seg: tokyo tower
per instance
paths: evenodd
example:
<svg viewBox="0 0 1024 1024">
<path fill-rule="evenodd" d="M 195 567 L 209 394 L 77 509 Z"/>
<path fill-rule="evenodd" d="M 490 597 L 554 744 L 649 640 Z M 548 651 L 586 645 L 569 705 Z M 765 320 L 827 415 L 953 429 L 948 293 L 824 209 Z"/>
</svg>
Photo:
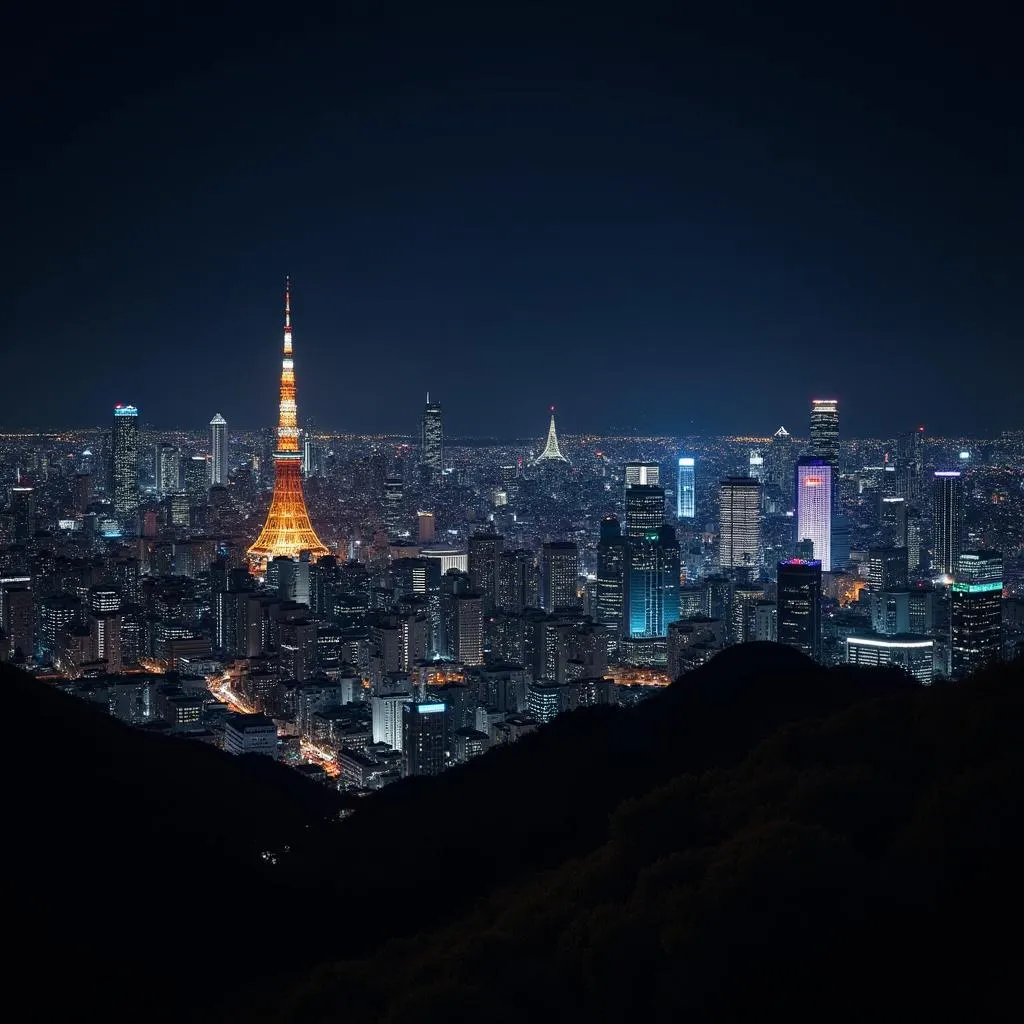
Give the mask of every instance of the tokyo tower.
<svg viewBox="0 0 1024 1024">
<path fill-rule="evenodd" d="M 278 556 L 296 557 L 303 551 L 309 551 L 312 557 L 329 554 L 329 548 L 322 543 L 311 524 L 304 498 L 301 475 L 301 457 L 298 440 L 296 390 L 293 355 L 290 298 L 290 278 L 286 278 L 284 333 L 277 448 L 274 454 L 275 478 L 272 502 L 264 525 L 257 539 L 247 552 L 252 568 L 257 571 L 265 569 L 267 561 Z"/>
</svg>

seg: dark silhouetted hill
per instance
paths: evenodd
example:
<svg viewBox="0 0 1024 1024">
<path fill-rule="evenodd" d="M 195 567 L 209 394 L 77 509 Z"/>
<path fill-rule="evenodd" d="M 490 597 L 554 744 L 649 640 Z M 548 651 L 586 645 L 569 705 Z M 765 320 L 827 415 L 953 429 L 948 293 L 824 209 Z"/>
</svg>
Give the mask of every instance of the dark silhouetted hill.
<svg viewBox="0 0 1024 1024">
<path fill-rule="evenodd" d="M 353 1019 L 388 1022 L 497 1020 L 655 1021 L 733 1019 L 779 1007 L 798 1014 L 839 1013 L 843 1018 L 923 1011 L 982 1019 L 1017 1018 L 1022 943 L 1016 926 L 1024 909 L 1024 673 L 1019 665 L 995 669 L 959 687 L 906 688 L 865 672 L 826 673 L 769 651 L 740 647 L 683 680 L 636 716 L 678 735 L 678 773 L 618 802 L 602 842 L 577 856 L 563 835 L 564 861 L 489 894 L 452 924 L 389 942 L 378 953 L 320 968 L 263 1009 L 260 1019 L 318 1021 Z M 773 718 L 772 683 L 781 708 L 797 716 L 771 730 L 746 756 L 728 763 L 740 740 L 723 738 L 732 726 L 747 738 Z M 516 835 L 514 815 L 507 822 L 512 844 L 539 861 L 529 840 Z M 790 677 L 758 682 L 755 660 Z M 859 684 L 874 695 L 842 706 Z M 534 745 L 540 759 L 557 729 Z"/>
<path fill-rule="evenodd" d="M 18 837 L 13 875 L 27 882 L 17 899 L 16 926 L 34 937 L 25 961 L 48 964 L 47 956 L 74 948 L 74 982 L 109 1014 L 144 1010 L 152 1017 L 401 1020 L 424 1007 L 420 1020 L 460 1020 L 471 1012 L 537 1014 L 548 1004 L 564 1016 L 576 1002 L 594 1017 L 623 1012 L 623 991 L 646 978 L 672 1012 L 730 1003 L 709 979 L 731 986 L 757 954 L 772 963 L 794 927 L 768 939 L 780 910 L 755 886 L 762 873 L 797 920 L 842 921 L 848 904 L 821 896 L 821 888 L 868 908 L 866 879 L 835 864 L 875 864 L 889 856 L 901 815 L 916 815 L 923 787 L 961 722 L 950 712 L 944 733 L 933 720 L 939 709 L 967 700 L 965 688 L 923 690 L 900 673 L 823 669 L 792 651 L 768 643 L 730 649 L 635 709 L 594 708 L 561 717 L 537 733 L 433 779 L 406 780 L 363 800 L 350 820 L 337 822 L 333 797 L 282 766 L 229 757 L 199 744 L 132 731 L 85 705 L 19 675 L 4 688 L 18 729 L 2 770 L 18 784 L 13 819 Z M 752 903 L 726 901 L 733 884 L 715 859 L 731 850 L 747 865 Z M 686 952 L 685 997 L 668 1002 L 669 966 Z M 703 885 L 705 876 L 719 879 L 715 897 L 689 904 L 676 889 Z M 788 888 L 819 872 L 809 909 Z M 919 717 L 936 747 L 926 765 L 915 729 Z M 685 884 L 658 865 L 679 860 Z M 47 1010 L 60 994 L 40 989 L 40 1006 Z M 997 681 L 977 707 L 1004 694 Z M 263 849 L 278 851 L 276 866 L 259 859 Z M 774 867 L 757 859 L 778 845 Z M 664 1017 L 653 1001 L 635 1010 Z M 742 923 L 736 936 L 714 921 Z"/>
<path fill-rule="evenodd" d="M 251 970 L 232 936 L 265 927 L 281 909 L 258 895 L 274 882 L 262 866 L 260 850 L 281 846 L 311 823 L 338 816 L 336 794 L 263 757 L 233 757 L 196 741 L 160 736 L 125 726 L 94 706 L 49 687 L 8 666 L 0 664 L 0 685 L 6 716 L 0 770 L 4 783 L 4 917 L 10 939 L 3 969 L 31 992 L 41 1015 L 70 1004 L 80 1011 L 94 1004 L 128 1007 L 156 992 L 158 1005 L 168 1004 L 185 983 L 200 992 L 223 990 L 223 977 Z M 213 971 L 201 965 L 209 958 L 218 965 Z"/>
</svg>

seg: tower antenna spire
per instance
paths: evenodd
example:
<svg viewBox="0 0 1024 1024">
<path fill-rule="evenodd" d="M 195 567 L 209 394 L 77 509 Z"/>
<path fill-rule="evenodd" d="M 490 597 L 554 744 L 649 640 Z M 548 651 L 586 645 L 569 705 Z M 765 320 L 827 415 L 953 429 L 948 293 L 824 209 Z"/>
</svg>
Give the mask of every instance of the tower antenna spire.
<svg viewBox="0 0 1024 1024">
<path fill-rule="evenodd" d="M 263 569 L 268 560 L 281 555 L 293 558 L 308 550 L 313 557 L 330 553 L 317 535 L 311 524 L 305 502 L 302 487 L 295 377 L 292 343 L 291 308 L 291 279 L 285 276 L 285 306 L 284 339 L 280 386 L 279 416 L 277 432 L 277 448 L 274 454 L 275 480 L 271 506 L 261 533 L 248 552 L 251 564 L 257 569 Z"/>
</svg>

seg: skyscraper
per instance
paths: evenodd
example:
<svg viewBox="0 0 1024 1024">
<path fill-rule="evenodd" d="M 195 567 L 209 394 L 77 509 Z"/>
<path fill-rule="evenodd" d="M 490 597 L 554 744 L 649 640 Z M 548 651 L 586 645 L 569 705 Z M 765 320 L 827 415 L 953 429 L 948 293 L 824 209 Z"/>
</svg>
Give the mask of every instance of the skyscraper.
<svg viewBox="0 0 1024 1024">
<path fill-rule="evenodd" d="M 318 537 L 310 521 L 302 488 L 293 350 L 290 302 L 290 279 L 286 279 L 284 333 L 277 448 L 273 456 L 275 472 L 274 490 L 266 521 L 257 539 L 247 551 L 254 568 L 262 569 L 269 559 L 283 555 L 293 558 L 308 550 L 313 557 L 328 554 L 329 550 Z"/>
<path fill-rule="evenodd" d="M 963 489 L 960 471 L 935 471 L 933 487 L 933 519 L 934 541 L 933 571 L 942 574 L 954 574 L 962 547 L 963 523 Z"/>
<path fill-rule="evenodd" d="M 480 533 L 472 536 L 469 541 L 468 560 L 468 568 L 472 589 L 481 596 L 484 615 L 491 615 L 495 609 L 498 596 L 499 578 L 499 561 L 503 550 L 504 538 L 496 533 Z"/>
<path fill-rule="evenodd" d="M 386 478 L 383 483 L 382 519 L 384 527 L 390 539 L 395 540 L 403 530 L 404 490 L 404 485 L 402 480 L 398 478 Z"/>
<path fill-rule="evenodd" d="M 626 595 L 628 606 L 628 633 L 631 638 L 667 636 L 668 626 L 679 619 L 679 547 L 674 527 L 663 525 L 639 537 L 632 537 L 627 540 Z"/>
<path fill-rule="evenodd" d="M 823 459 L 835 466 L 839 459 L 839 423 L 838 402 L 834 399 L 813 399 L 812 403 L 810 429 L 810 441 L 808 454 L 812 457 Z"/>
<path fill-rule="evenodd" d="M 402 755 L 404 776 L 438 775 L 446 768 L 447 736 L 447 723 L 446 704 L 441 702 L 402 703 Z"/>
<path fill-rule="evenodd" d="M 803 457 L 797 462 L 797 507 L 796 511 L 797 529 L 796 542 L 810 540 L 813 544 L 814 559 L 820 562 L 820 571 L 831 571 L 831 516 L 832 494 L 832 465 L 821 457 Z"/>
<path fill-rule="evenodd" d="M 497 607 L 504 611 L 520 614 L 536 600 L 536 588 L 532 553 L 524 549 L 519 549 L 512 551 L 502 551 L 499 558 Z"/>
<path fill-rule="evenodd" d="M 751 478 L 756 479 L 759 483 L 763 483 L 765 479 L 765 461 L 761 452 L 755 450 L 750 452 L 748 466 L 748 474 Z"/>
<path fill-rule="evenodd" d="M 138 410 L 135 406 L 118 404 L 115 408 L 112 441 L 113 490 L 114 512 L 123 530 L 132 534 L 136 533 L 139 504 Z"/>
<path fill-rule="evenodd" d="M 821 642 L 821 578 L 822 568 L 820 560 L 808 560 L 792 558 L 779 563 L 777 582 L 777 632 L 778 642 L 798 649 L 815 659 L 820 658 Z"/>
<path fill-rule="evenodd" d="M 217 412 L 210 422 L 211 434 L 211 453 L 212 457 L 211 470 L 211 486 L 226 486 L 228 479 L 228 424 L 221 414 Z"/>
<path fill-rule="evenodd" d="M 908 568 L 907 549 L 902 547 L 869 548 L 868 563 L 868 582 L 872 589 L 878 591 L 888 591 L 906 587 L 908 583 Z"/>
<path fill-rule="evenodd" d="M 678 458 L 677 507 L 677 518 L 693 519 L 695 515 L 695 459 L 690 456 L 683 456 Z"/>
<path fill-rule="evenodd" d="M 453 655 L 455 660 L 465 665 L 472 666 L 483 664 L 483 612 L 481 595 L 472 591 L 454 595 L 454 646 Z"/>
<path fill-rule="evenodd" d="M 651 462 L 630 462 L 625 464 L 624 471 L 624 492 L 637 485 L 656 486 L 660 484 L 660 464 Z"/>
<path fill-rule="evenodd" d="M 625 498 L 625 522 L 627 535 L 631 537 L 642 537 L 651 532 L 659 529 L 665 523 L 665 492 L 661 486 L 638 484 L 627 488 Z"/>
<path fill-rule="evenodd" d="M 953 678 L 960 678 L 981 667 L 1000 658 L 1002 653 L 1002 611 L 1003 559 L 999 552 L 988 550 L 960 552 L 951 593 L 950 624 L 950 667 Z"/>
<path fill-rule="evenodd" d="M 897 438 L 896 455 L 897 495 L 914 500 L 920 493 L 923 474 L 923 449 L 924 427 L 922 426 Z"/>
<path fill-rule="evenodd" d="M 11 496 L 10 507 L 14 530 L 13 529 L 15 543 L 26 543 L 33 537 L 35 530 L 35 511 L 34 488 L 24 484 L 18 484 L 11 488 Z"/>
<path fill-rule="evenodd" d="M 443 469 L 444 434 L 441 404 L 430 402 L 428 394 L 421 425 L 421 446 L 420 465 L 431 478 L 436 479 L 441 477 Z"/>
<path fill-rule="evenodd" d="M 541 560 L 541 602 L 545 611 L 552 612 L 556 609 L 575 608 L 579 606 L 578 589 L 579 567 L 579 555 L 577 545 L 571 542 L 551 542 L 543 545 Z"/>
<path fill-rule="evenodd" d="M 163 498 L 178 491 L 181 486 L 181 458 L 179 450 L 172 444 L 161 443 L 156 446 L 155 453 L 155 477 L 156 489 L 158 497 Z"/>
<path fill-rule="evenodd" d="M 907 502 L 905 497 L 889 496 L 882 496 L 880 504 L 880 525 L 882 536 L 882 541 L 885 546 L 898 547 L 907 547 Z"/>
<path fill-rule="evenodd" d="M 745 569 L 755 573 L 759 564 L 760 534 L 761 486 L 758 480 L 751 477 L 730 477 L 720 482 L 719 490 L 720 504 L 720 566 L 722 570 Z"/>
<path fill-rule="evenodd" d="M 623 537 L 618 519 L 612 515 L 606 515 L 600 523 L 600 537 L 597 547 L 597 578 L 596 621 L 607 627 L 612 638 L 617 639 L 622 633 L 626 577 L 626 541 Z"/>
<path fill-rule="evenodd" d="M 757 639 L 757 607 L 765 598 L 765 592 L 762 587 L 748 584 L 735 587 L 732 597 L 729 636 L 730 641 L 735 644 L 751 642 Z"/>
<path fill-rule="evenodd" d="M 793 495 L 794 471 L 795 456 L 792 435 L 781 425 L 774 434 L 766 452 L 765 467 L 767 481 L 783 496 L 788 510 Z"/>
</svg>

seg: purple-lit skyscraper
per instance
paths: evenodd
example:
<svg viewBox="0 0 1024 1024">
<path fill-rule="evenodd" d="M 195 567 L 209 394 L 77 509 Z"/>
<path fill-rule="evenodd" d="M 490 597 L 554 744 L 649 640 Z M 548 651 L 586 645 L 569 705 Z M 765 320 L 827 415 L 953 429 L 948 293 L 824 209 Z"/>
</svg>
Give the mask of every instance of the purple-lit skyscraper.
<svg viewBox="0 0 1024 1024">
<path fill-rule="evenodd" d="M 827 572 L 831 570 L 831 548 L 832 482 L 833 467 L 826 459 L 815 457 L 805 457 L 798 460 L 796 478 L 796 508 L 797 528 L 796 541 L 810 540 L 813 544 L 813 557 L 821 563 L 821 570 Z"/>
</svg>

